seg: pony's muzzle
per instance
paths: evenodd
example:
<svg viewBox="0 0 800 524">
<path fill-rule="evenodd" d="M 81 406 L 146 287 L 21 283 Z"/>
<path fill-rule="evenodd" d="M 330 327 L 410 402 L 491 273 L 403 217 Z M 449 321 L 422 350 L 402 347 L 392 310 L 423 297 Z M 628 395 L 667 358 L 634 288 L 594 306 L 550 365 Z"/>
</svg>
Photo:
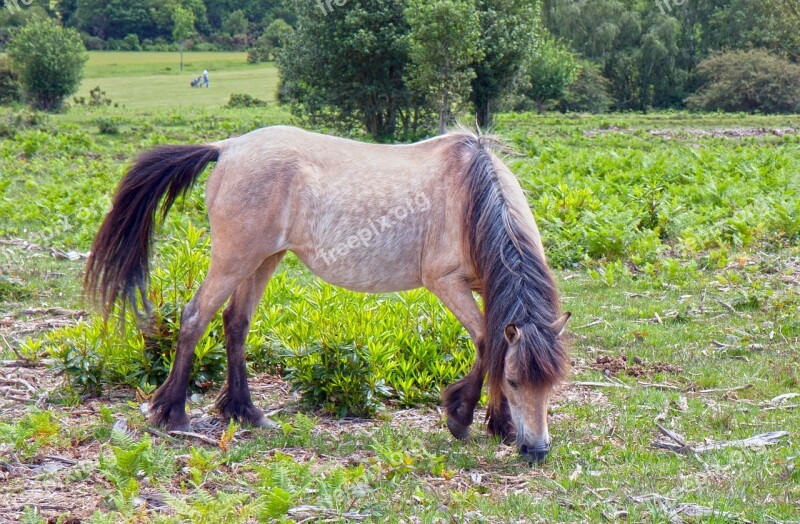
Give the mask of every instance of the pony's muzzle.
<svg viewBox="0 0 800 524">
<path fill-rule="evenodd" d="M 518 449 L 521 455 L 533 464 L 539 463 L 545 460 L 550 450 L 550 445 L 540 446 L 532 446 L 525 444 L 520 444 Z"/>
</svg>

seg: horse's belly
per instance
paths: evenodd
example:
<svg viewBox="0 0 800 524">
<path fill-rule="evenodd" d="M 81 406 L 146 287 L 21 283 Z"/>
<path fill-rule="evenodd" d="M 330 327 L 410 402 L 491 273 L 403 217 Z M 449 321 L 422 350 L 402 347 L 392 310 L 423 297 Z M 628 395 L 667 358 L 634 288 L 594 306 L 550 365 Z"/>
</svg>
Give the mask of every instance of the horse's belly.
<svg viewBox="0 0 800 524">
<path fill-rule="evenodd" d="M 412 289 L 422 286 L 417 259 L 387 258 L 386 254 L 364 249 L 347 251 L 346 249 L 333 247 L 326 250 L 322 249 L 315 252 L 295 252 L 298 256 L 311 271 L 326 282 L 354 291 L 365 292 L 388 292 Z"/>
</svg>

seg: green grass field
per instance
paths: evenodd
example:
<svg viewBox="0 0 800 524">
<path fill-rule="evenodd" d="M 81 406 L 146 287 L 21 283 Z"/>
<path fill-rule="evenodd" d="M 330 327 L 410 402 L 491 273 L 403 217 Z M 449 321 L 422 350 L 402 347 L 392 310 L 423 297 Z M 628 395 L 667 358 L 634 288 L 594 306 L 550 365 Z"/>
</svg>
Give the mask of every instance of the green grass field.
<svg viewBox="0 0 800 524">
<path fill-rule="evenodd" d="M 184 71 L 180 71 L 180 54 L 148 52 L 137 53 L 115 52 L 92 52 L 86 66 L 84 79 L 79 90 L 78 96 L 88 96 L 89 91 L 99 85 L 112 101 L 126 108 L 140 110 L 177 107 L 212 108 L 224 105 L 232 93 L 244 93 L 263 100 L 274 100 L 277 90 L 278 77 L 274 63 L 253 65 L 246 62 L 246 53 L 184 53 Z M 210 88 L 190 88 L 190 81 L 200 75 L 204 69 L 209 69 Z"/>
<path fill-rule="evenodd" d="M 189 410 L 195 435 L 168 435 L 147 424 L 140 408 L 167 371 L 178 311 L 197 287 L 207 267 L 209 250 L 202 183 L 175 205 L 157 241 L 152 287 L 166 333 L 146 346 L 132 322 L 123 332 L 104 325 L 82 300 L 80 290 L 85 255 L 126 165 L 141 151 L 158 144 L 212 141 L 238 135 L 261 126 L 296 122 L 283 107 L 228 110 L 204 92 L 172 90 L 167 82 L 183 77 L 166 69 L 173 55 L 93 54 L 86 86 L 99 83 L 115 101 L 134 94 L 143 77 L 162 79 L 164 102 L 96 109 L 73 107 L 63 115 L 43 116 L 8 109 L 0 114 L 0 522 L 229 522 L 712 522 L 796 522 L 800 511 L 800 123 L 798 116 L 699 115 L 677 112 L 642 115 L 499 115 L 496 130 L 516 152 L 505 157 L 526 190 L 568 311 L 573 369 L 568 382 L 556 390 L 550 409 L 551 455 L 534 468 L 481 431 L 482 407 L 468 442 L 453 442 L 436 401 L 440 389 L 470 365 L 473 348 L 460 324 L 427 291 L 374 296 L 346 292 L 320 283 L 290 254 L 282 264 L 257 311 L 247 345 L 253 398 L 281 427 L 270 431 L 223 425 L 213 416 L 213 400 L 224 373 L 221 322 L 217 318 L 197 351 Z M 359 347 L 359 368 L 336 379 L 349 393 L 382 379 L 391 388 L 375 418 L 337 418 L 328 410 L 309 407 L 292 390 L 298 375 L 319 361 L 319 345 L 348 358 Z M 202 60 L 218 60 L 219 75 L 264 75 L 276 82 L 273 66 L 252 68 L 212 53 Z M 738 441 L 769 432 L 788 432 L 771 444 L 696 451 L 704 444 Z M 678 452 L 657 446 L 676 443 L 659 426 L 690 443 Z"/>
</svg>

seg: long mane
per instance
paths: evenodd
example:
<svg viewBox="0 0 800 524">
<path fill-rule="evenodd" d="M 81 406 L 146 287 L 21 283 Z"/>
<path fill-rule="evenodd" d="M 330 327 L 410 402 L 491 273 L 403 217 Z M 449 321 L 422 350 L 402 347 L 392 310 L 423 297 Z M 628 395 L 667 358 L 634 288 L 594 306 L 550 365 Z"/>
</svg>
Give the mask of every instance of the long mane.
<svg viewBox="0 0 800 524">
<path fill-rule="evenodd" d="M 508 191 L 519 190 L 516 186 L 508 187 L 501 179 L 487 145 L 492 139 L 470 134 L 462 134 L 459 142 L 462 150 L 469 157 L 464 177 L 468 198 L 465 214 L 466 232 L 472 260 L 481 280 L 484 306 L 487 371 L 491 401 L 499 402 L 499 388 L 504 374 L 505 356 L 508 344 L 504 336 L 504 328 L 512 323 L 523 333 L 517 356 L 521 381 L 544 386 L 551 385 L 562 380 L 568 369 L 568 357 L 553 327 L 560 313 L 560 302 L 554 278 L 534 240 L 534 229 L 527 219 L 515 210 Z"/>
</svg>

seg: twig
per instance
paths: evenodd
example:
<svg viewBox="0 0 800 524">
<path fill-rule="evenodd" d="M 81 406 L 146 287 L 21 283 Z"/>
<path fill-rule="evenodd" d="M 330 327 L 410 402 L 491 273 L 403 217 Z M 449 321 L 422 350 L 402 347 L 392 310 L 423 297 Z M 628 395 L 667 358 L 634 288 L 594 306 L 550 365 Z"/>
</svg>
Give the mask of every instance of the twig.
<svg viewBox="0 0 800 524">
<path fill-rule="evenodd" d="M 9 360 L 5 361 L 0 361 L 0 367 L 17 368 L 21 367 L 26 368 L 42 367 L 48 364 L 44 361 L 40 361 L 36 362 L 28 360 Z"/>
<path fill-rule="evenodd" d="M 715 298 L 714 299 L 715 301 L 729 311 L 735 315 L 741 317 L 742 315 L 737 311 L 729 304 L 719 299 Z"/>
<path fill-rule="evenodd" d="M 783 431 L 771 432 L 758 435 L 744 439 L 713 442 L 706 444 L 700 444 L 690 445 L 683 442 L 681 438 L 668 430 L 659 426 L 659 428 L 663 433 L 676 442 L 683 445 L 678 446 L 665 442 L 656 441 L 652 445 L 657 448 L 666 449 L 685 454 L 690 452 L 697 454 L 721 449 L 729 447 L 739 447 L 743 448 L 758 447 L 762 447 L 777 444 L 780 439 L 789 436 L 789 432 Z"/>
<path fill-rule="evenodd" d="M 659 389 L 665 389 L 670 390 L 681 391 L 680 387 L 668 384 L 662 384 L 643 382 L 639 381 L 638 384 L 644 387 Z"/>
<path fill-rule="evenodd" d="M 788 410 L 793 409 L 800 408 L 800 404 L 791 404 L 787 405 L 781 405 L 768 407 L 763 409 L 765 411 L 769 411 L 781 409 L 784 410 Z"/>
<path fill-rule="evenodd" d="M 145 426 L 144 431 L 150 434 L 159 438 L 167 439 L 168 440 L 172 440 L 175 438 L 170 435 L 150 427 L 146 427 Z"/>
<path fill-rule="evenodd" d="M 59 462 L 72 466 L 77 465 L 78 461 L 61 457 L 54 455 L 45 455 L 44 458 L 48 460 Z"/>
<path fill-rule="evenodd" d="M 745 384 L 747 385 L 738 386 L 730 388 L 716 388 L 701 390 L 699 392 L 700 394 L 717 393 L 725 393 L 744 390 L 751 388 L 754 384 Z"/>
<path fill-rule="evenodd" d="M 29 402 L 33 402 L 34 400 L 30 398 L 24 398 L 13 395 L 7 394 L 3 396 L 6 399 L 12 400 L 25 403 Z"/>
<path fill-rule="evenodd" d="M 577 386 L 586 387 L 606 387 L 610 388 L 617 387 L 625 389 L 630 389 L 630 386 L 623 383 L 611 382 L 570 382 L 569 384 Z"/>
<path fill-rule="evenodd" d="M 19 378 L 17 379 L 0 377 L 0 384 L 11 385 L 20 385 L 26 387 L 31 394 L 35 394 L 36 390 L 30 383 L 23 379 Z"/>
<path fill-rule="evenodd" d="M 727 447 L 762 447 L 777 444 L 780 439 L 790 436 L 787 431 L 776 431 L 757 435 L 746 439 L 714 442 L 694 448 L 694 452 L 702 452 L 726 448 Z"/>
<path fill-rule="evenodd" d="M 685 440 L 681 436 L 674 432 L 666 428 L 657 422 L 655 424 L 660 431 L 660 432 L 680 445 L 680 447 L 685 449 L 689 447 Z"/>
<path fill-rule="evenodd" d="M 174 435 L 187 437 L 196 439 L 207 443 L 214 446 L 219 446 L 219 442 L 204 435 L 198 433 L 181 431 L 174 430 L 176 431 L 170 431 L 168 435 Z"/>
<path fill-rule="evenodd" d="M 599 318 L 589 323 L 582 326 L 580 326 L 574 329 L 578 330 L 594 326 L 602 323 L 605 322 L 603 319 Z"/>
</svg>

